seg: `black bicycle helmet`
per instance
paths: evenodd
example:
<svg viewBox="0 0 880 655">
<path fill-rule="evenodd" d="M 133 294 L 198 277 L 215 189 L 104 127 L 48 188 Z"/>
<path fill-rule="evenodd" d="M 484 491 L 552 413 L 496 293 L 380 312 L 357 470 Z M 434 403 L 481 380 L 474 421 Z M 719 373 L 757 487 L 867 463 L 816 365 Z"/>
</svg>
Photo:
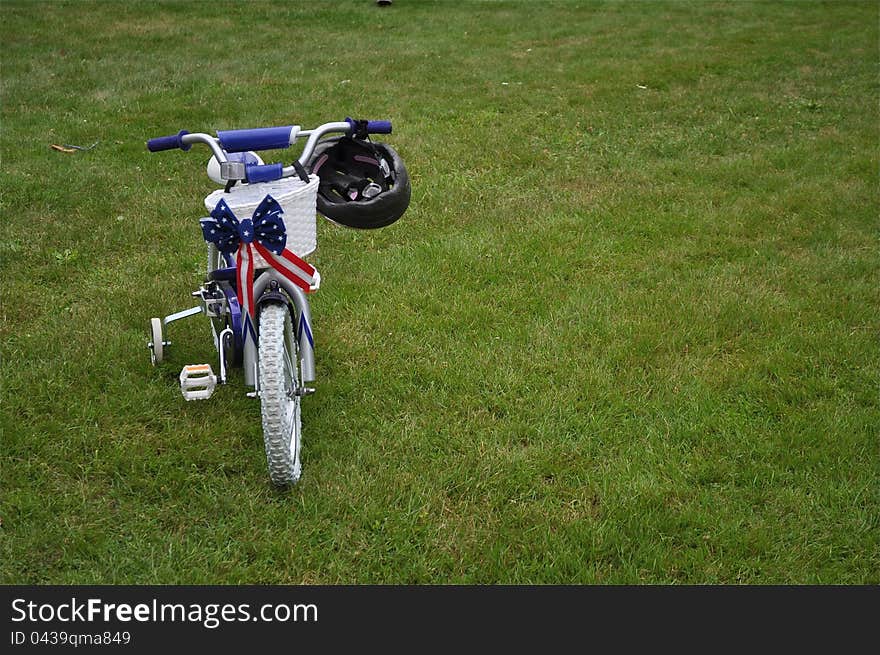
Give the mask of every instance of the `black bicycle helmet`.
<svg viewBox="0 0 880 655">
<path fill-rule="evenodd" d="M 317 208 L 320 213 L 333 222 L 352 228 L 369 229 L 384 227 L 398 220 L 408 207 L 411 191 L 409 177 L 403 162 L 395 150 L 386 144 L 343 136 L 322 140 L 316 146 L 307 166 L 309 172 L 319 175 L 320 180 L 317 198 Z"/>
</svg>

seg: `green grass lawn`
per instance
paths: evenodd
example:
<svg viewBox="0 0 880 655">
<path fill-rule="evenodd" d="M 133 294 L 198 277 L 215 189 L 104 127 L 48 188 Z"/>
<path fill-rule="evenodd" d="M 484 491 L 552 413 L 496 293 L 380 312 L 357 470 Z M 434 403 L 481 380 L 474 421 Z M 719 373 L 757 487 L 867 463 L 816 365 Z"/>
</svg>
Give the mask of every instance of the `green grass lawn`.
<svg viewBox="0 0 880 655">
<path fill-rule="evenodd" d="M 383 10 L 369 0 L 346 2 L 4 2 L 0 6 L 2 271 L 0 450 L 0 583 L 880 583 L 880 367 L 878 2 L 398 2 Z M 215 362 L 208 324 L 202 317 L 171 326 L 169 359 L 153 369 L 145 347 L 148 319 L 188 307 L 203 270 L 204 246 L 197 221 L 212 185 L 204 173 L 207 150 L 148 154 L 145 139 L 166 134 L 297 123 L 305 127 L 349 116 L 393 119 L 391 143 L 407 161 L 414 190 L 404 219 L 386 229 L 358 233 L 321 221 L 315 256 L 324 286 L 312 299 L 319 391 L 304 401 L 304 476 L 299 486 L 280 492 L 268 482 L 258 401 L 246 397 L 240 372 L 208 402 L 184 403 L 176 384 L 182 364 Z M 289 163 L 296 153 L 278 150 L 263 159 Z M 50 144 L 92 145 L 69 155 Z"/>
</svg>

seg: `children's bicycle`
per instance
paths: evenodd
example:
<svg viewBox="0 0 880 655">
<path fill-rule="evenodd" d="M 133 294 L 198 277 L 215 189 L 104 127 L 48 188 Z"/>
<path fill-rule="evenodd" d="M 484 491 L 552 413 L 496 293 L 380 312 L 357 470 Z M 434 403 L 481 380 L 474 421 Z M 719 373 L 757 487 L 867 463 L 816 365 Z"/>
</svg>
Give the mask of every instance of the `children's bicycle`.
<svg viewBox="0 0 880 655">
<path fill-rule="evenodd" d="M 203 202 L 210 215 L 199 222 L 207 247 L 206 279 L 193 294 L 199 305 L 150 321 L 148 346 L 153 365 L 163 362 L 171 342 L 166 339 L 169 324 L 202 313 L 209 319 L 218 360 L 217 374 L 210 364 L 184 365 L 179 377 L 181 393 L 186 400 L 205 400 L 228 381 L 229 368 L 242 367 L 245 385 L 254 389 L 246 395 L 260 399 L 264 442 L 271 481 L 279 486 L 297 483 L 301 474 L 301 399 L 315 392 L 315 346 L 308 295 L 320 288 L 320 273 L 304 259 L 316 249 L 316 212 L 343 226 L 361 229 L 380 228 L 396 221 L 407 209 L 411 192 L 408 174 L 400 156 L 389 145 L 371 141 L 369 135 L 392 133 L 390 121 L 347 120 L 327 123 L 309 131 L 294 126 L 218 131 L 216 136 L 185 131 L 147 141 L 150 152 L 177 149 L 187 151 L 195 144 L 207 145 L 212 154 L 207 166 L 208 177 L 223 187 L 209 194 Z M 256 152 L 288 148 L 302 138 L 307 139 L 299 158 L 290 165 L 264 163 Z"/>
</svg>

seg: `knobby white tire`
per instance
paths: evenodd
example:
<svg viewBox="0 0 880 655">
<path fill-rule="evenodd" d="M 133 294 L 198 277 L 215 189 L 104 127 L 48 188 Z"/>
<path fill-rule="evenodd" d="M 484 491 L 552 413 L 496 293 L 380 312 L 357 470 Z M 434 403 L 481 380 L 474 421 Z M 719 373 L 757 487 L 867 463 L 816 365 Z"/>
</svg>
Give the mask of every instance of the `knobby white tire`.
<svg viewBox="0 0 880 655">
<path fill-rule="evenodd" d="M 287 305 L 267 304 L 261 308 L 259 318 L 259 378 L 263 435 L 270 477 L 273 483 L 280 486 L 296 483 L 301 475 L 300 451 L 301 433 L 300 396 L 296 394 L 299 386 L 299 348 L 293 332 L 291 316 Z"/>
</svg>

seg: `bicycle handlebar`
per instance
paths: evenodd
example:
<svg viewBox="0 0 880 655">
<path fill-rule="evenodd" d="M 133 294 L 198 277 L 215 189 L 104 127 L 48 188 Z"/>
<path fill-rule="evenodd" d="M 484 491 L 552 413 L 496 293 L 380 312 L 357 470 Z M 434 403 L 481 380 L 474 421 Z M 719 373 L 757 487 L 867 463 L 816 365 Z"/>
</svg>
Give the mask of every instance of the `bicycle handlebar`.
<svg viewBox="0 0 880 655">
<path fill-rule="evenodd" d="M 249 182 L 267 182 L 298 174 L 294 166 L 285 167 L 280 163 L 265 165 L 245 165 L 240 162 L 229 162 L 226 153 L 287 148 L 300 136 L 308 136 L 307 141 L 299 158 L 299 164 L 306 164 L 320 138 L 329 133 L 338 132 L 360 136 L 367 134 L 388 134 L 392 132 L 391 120 L 355 120 L 348 117 L 345 121 L 326 123 L 312 130 L 300 130 L 299 126 L 290 126 L 218 131 L 216 138 L 204 133 L 190 133 L 183 129 L 176 135 L 152 138 L 146 144 L 149 151 L 156 152 L 178 148 L 185 151 L 189 150 L 194 143 L 203 143 L 209 147 L 221 168 L 221 178 L 229 180 L 245 180 Z"/>
<path fill-rule="evenodd" d="M 390 120 L 377 120 L 375 121 L 368 121 L 367 128 L 368 133 L 375 134 L 392 134 L 392 125 Z"/>
<path fill-rule="evenodd" d="M 147 147 L 150 152 L 155 152 L 179 148 L 184 151 L 189 150 L 192 144 L 184 144 L 182 140 L 185 135 L 189 134 L 187 130 L 182 130 L 176 135 L 167 136 L 152 138 L 147 141 Z"/>
<path fill-rule="evenodd" d="M 356 120 L 349 117 L 344 120 L 351 126 L 351 132 L 358 132 L 362 129 L 366 134 L 388 134 L 392 133 L 392 125 L 390 120 Z"/>
<path fill-rule="evenodd" d="M 299 130 L 298 126 L 285 126 L 283 127 L 273 127 L 222 131 L 218 131 L 217 135 L 222 147 L 228 152 L 238 152 L 266 150 L 288 148 L 295 140 Z"/>
<path fill-rule="evenodd" d="M 299 126 L 283 126 L 221 131 L 216 132 L 223 149 L 228 152 L 237 152 L 279 149 L 287 148 L 295 142 L 300 131 Z M 362 130 L 368 134 L 390 134 L 392 130 L 391 120 L 357 120 L 347 117 L 344 121 L 350 125 L 350 133 L 356 133 Z"/>
</svg>

